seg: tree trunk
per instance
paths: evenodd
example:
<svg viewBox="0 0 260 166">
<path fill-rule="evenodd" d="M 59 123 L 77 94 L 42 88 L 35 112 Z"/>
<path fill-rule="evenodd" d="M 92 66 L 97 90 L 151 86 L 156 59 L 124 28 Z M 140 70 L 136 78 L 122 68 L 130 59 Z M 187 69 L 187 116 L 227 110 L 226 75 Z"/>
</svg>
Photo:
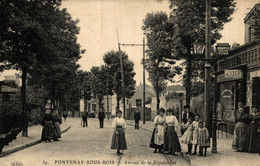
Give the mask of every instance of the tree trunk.
<svg viewBox="0 0 260 166">
<path fill-rule="evenodd" d="M 157 115 L 159 113 L 160 101 L 159 94 L 158 90 L 156 93 L 157 103 Z"/>
<path fill-rule="evenodd" d="M 186 93 L 186 105 L 190 105 L 191 93 L 191 74 L 192 70 L 191 72 L 192 65 L 191 56 L 189 52 L 188 55 L 187 61 L 186 74 L 186 87 L 185 85 Z"/>
<path fill-rule="evenodd" d="M 22 135 L 24 137 L 28 137 L 28 113 L 27 109 L 26 96 L 26 84 L 27 68 L 25 67 L 23 68 L 22 69 L 22 82 L 21 93 L 22 109 L 22 117 L 23 123 L 22 130 L 23 128 Z"/>
<path fill-rule="evenodd" d="M 117 104 L 116 111 L 120 110 L 119 109 L 120 103 L 119 105 L 120 99 L 117 94 Z"/>
</svg>

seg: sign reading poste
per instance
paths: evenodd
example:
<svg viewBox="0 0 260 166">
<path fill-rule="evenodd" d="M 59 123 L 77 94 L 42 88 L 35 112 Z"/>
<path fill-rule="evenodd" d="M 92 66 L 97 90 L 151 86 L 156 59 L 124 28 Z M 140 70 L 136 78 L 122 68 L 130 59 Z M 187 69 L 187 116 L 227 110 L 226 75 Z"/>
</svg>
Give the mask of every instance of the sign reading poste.
<svg viewBox="0 0 260 166">
<path fill-rule="evenodd" d="M 242 78 L 243 74 L 241 70 L 235 69 L 231 69 L 233 70 L 225 70 L 224 72 L 225 78 Z"/>
</svg>

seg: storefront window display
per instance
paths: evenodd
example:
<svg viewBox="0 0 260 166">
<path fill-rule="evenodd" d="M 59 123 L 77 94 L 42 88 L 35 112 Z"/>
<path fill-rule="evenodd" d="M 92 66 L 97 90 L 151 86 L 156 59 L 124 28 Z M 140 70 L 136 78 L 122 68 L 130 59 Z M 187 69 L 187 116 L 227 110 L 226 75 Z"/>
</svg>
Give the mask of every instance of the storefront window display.
<svg viewBox="0 0 260 166">
<path fill-rule="evenodd" d="M 220 102 L 218 103 L 218 107 L 217 112 L 218 110 L 218 119 L 221 120 L 233 122 L 235 122 L 235 82 L 228 82 L 220 84 Z"/>
</svg>

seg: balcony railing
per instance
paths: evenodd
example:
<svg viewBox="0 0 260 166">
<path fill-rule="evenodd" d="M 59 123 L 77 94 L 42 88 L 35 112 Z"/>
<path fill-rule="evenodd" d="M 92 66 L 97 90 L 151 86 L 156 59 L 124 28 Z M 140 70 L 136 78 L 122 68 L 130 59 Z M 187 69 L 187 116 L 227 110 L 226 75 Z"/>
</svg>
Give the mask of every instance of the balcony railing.
<svg viewBox="0 0 260 166">
<path fill-rule="evenodd" d="M 228 57 L 218 61 L 218 71 L 223 70 L 229 68 L 231 68 L 246 64 L 250 66 L 250 65 L 255 63 L 256 61 L 260 59 L 260 44 L 259 40 L 247 45 L 244 45 L 235 50 L 230 52 L 230 56 Z"/>
</svg>

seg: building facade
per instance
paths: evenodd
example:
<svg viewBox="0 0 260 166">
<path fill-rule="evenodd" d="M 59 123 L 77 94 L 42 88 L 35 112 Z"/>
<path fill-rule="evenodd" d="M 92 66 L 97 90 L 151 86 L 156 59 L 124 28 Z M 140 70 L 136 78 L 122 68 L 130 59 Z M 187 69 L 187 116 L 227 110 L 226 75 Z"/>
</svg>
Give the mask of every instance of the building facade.
<svg viewBox="0 0 260 166">
<path fill-rule="evenodd" d="M 241 106 L 249 106 L 247 112 L 250 113 L 250 108 L 254 105 L 260 106 L 260 40 L 255 35 L 253 28 L 255 24 L 254 17 L 257 13 L 260 8 L 260 3 L 255 5 L 253 9 L 247 15 L 244 20 L 245 26 L 245 44 L 237 47 L 231 50 L 228 55 L 217 62 L 217 80 L 219 92 L 217 97 L 218 99 L 217 116 L 218 120 L 226 122 L 228 127 L 228 131 L 232 133 L 234 126 L 236 122 L 236 113 L 237 109 Z"/>
</svg>

